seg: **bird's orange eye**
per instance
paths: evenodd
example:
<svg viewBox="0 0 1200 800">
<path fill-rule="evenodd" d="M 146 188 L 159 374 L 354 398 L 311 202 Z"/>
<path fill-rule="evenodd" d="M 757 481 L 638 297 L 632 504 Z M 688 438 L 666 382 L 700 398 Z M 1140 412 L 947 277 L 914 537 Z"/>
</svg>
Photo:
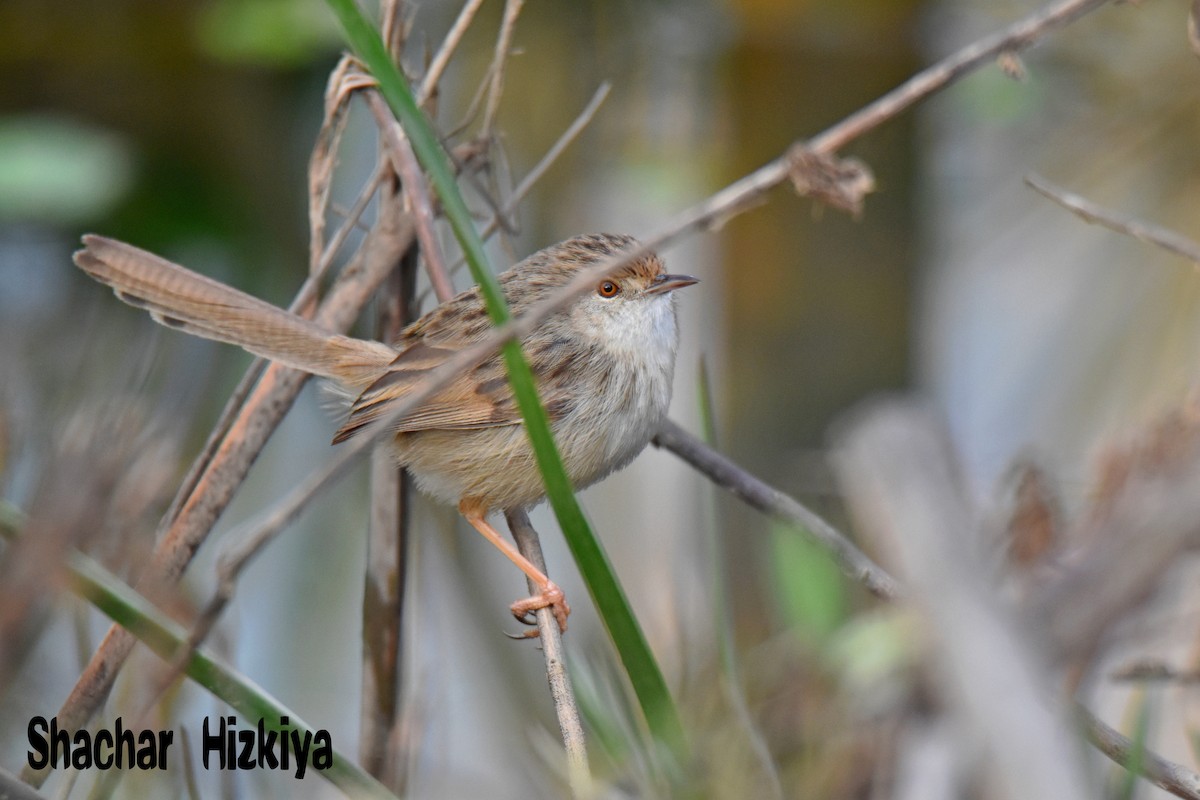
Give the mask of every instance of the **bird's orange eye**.
<svg viewBox="0 0 1200 800">
<path fill-rule="evenodd" d="M 619 284 L 609 280 L 605 280 L 600 283 L 597 289 L 598 294 L 602 297 L 607 298 L 615 297 L 621 290 Z"/>
</svg>

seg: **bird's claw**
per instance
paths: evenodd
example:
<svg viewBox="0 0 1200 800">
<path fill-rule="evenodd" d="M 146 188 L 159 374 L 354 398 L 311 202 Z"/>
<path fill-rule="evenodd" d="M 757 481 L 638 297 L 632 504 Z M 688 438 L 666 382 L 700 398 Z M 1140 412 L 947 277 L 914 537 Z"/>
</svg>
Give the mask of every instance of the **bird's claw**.
<svg viewBox="0 0 1200 800">
<path fill-rule="evenodd" d="M 567 628 L 567 618 L 570 612 L 569 606 L 561 589 L 551 581 L 548 581 L 539 594 L 514 602 L 510 607 L 513 616 L 521 623 L 527 625 L 536 625 L 536 619 L 533 612 L 543 608 L 550 608 L 558 624 L 560 632 L 565 632 Z M 536 638 L 539 634 L 536 629 L 531 629 L 520 635 L 513 635 L 512 638 Z"/>
</svg>

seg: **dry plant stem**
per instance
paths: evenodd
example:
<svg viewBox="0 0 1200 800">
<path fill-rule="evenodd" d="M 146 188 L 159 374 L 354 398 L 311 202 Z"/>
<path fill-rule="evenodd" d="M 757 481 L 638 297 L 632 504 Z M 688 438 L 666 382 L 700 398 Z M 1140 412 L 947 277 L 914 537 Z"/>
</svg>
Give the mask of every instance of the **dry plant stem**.
<svg viewBox="0 0 1200 800">
<path fill-rule="evenodd" d="M 492 138 L 496 115 L 503 90 L 505 67 L 511 46 L 512 38 L 516 23 L 524 4 L 524 0 L 506 0 L 504 13 L 491 65 L 489 69 L 490 82 L 481 130 L 480 137 L 486 140 Z"/>
<path fill-rule="evenodd" d="M 596 91 L 583 110 L 525 177 L 508 198 L 497 215 L 493 216 L 481 233 L 481 237 L 486 239 L 503 225 L 502 220 L 512 214 L 538 181 L 591 121 L 610 92 L 611 85 L 605 81 Z"/>
<path fill-rule="evenodd" d="M 1193 800 L 1200 797 L 1200 775 L 1184 766 L 1169 761 L 1142 747 L 1140 755 L 1142 773 L 1153 784 L 1178 797 Z M 1135 752 L 1135 744 L 1081 706 L 1077 706 L 1075 712 L 1082 724 L 1088 740 L 1098 749 L 1119 764 L 1124 765 L 1130 762 Z"/>
<path fill-rule="evenodd" d="M 405 18 L 405 0 L 384 0 L 381 4 L 381 34 L 387 47 L 388 51 L 397 63 L 404 49 L 408 32 L 410 27 Z"/>
<path fill-rule="evenodd" d="M 601 85 L 593 95 L 589 103 L 514 190 L 497 213 L 493 215 L 479 234 L 485 241 L 501 227 L 512 213 L 565 150 L 591 121 L 612 88 L 607 82 Z M 465 258 L 460 258 L 450 270 L 451 277 L 465 265 Z"/>
<path fill-rule="evenodd" d="M 1072 747 L 1065 709 L 1053 707 L 1050 672 L 1029 645 L 1029 633 L 985 576 L 988 572 L 975 525 L 976 514 L 967 500 L 948 436 L 926 411 L 911 403 L 890 402 L 869 410 L 847 428 L 836 451 L 836 470 L 854 518 L 882 544 L 892 551 L 908 577 L 909 596 L 928 621 L 926 628 L 947 689 L 945 696 L 972 742 L 982 747 L 981 763 L 997 796 L 1015 800 L 1035 797 L 1082 800 L 1088 783 L 1080 767 L 1079 753 Z"/>
<path fill-rule="evenodd" d="M 535 614 L 546 666 L 548 680 L 566 752 L 568 764 L 568 776 L 573 796 L 577 798 L 589 796 L 591 782 L 584 735 L 579 711 L 565 662 L 565 651 L 558 625 L 551 608 L 539 608 Z M 519 510 L 506 513 L 506 519 L 521 554 L 545 575 L 546 567 L 538 536 L 525 511 Z M 526 578 L 531 595 L 541 590 L 535 582 Z"/>
<path fill-rule="evenodd" d="M 1076 194 L 1070 193 L 1048 182 L 1036 175 L 1027 175 L 1024 182 L 1040 194 L 1074 213 L 1086 222 L 1100 225 L 1116 232 L 1128 235 L 1142 242 L 1153 245 L 1190 261 L 1200 267 L 1200 245 L 1187 237 L 1162 227 L 1151 225 L 1104 208 Z"/>
<path fill-rule="evenodd" d="M 162 538 L 178 516 L 184 504 L 192 495 L 198 482 L 209 468 L 218 448 L 227 435 L 268 364 L 267 360 L 255 357 L 231 394 L 199 453 L 192 462 L 174 497 L 160 521 L 156 533 L 156 540 Z"/>
<path fill-rule="evenodd" d="M 434 211 L 424 175 L 409 142 L 385 101 L 378 91 L 371 90 L 366 93 L 366 99 L 379 128 L 396 173 L 400 176 L 408 201 L 408 207 L 416 225 L 417 236 L 431 284 L 439 301 L 444 302 L 456 295 L 437 240 Z"/>
<path fill-rule="evenodd" d="M 347 120 L 345 112 L 349 95 L 341 90 L 347 75 L 353 67 L 353 60 L 344 55 L 330 74 L 325 91 L 325 111 L 323 121 L 310 156 L 308 174 L 308 210 L 310 233 L 310 273 L 316 273 L 318 261 L 325 249 L 324 235 L 337 148 Z"/>
<path fill-rule="evenodd" d="M 770 486 L 680 427 L 676 422 L 666 419 L 652 443 L 672 452 L 723 488 L 727 489 L 752 507 L 767 514 L 802 527 L 832 552 L 843 571 L 878 597 L 895 600 L 901 592 L 895 580 L 829 523 L 790 496 Z"/>
<path fill-rule="evenodd" d="M 354 203 L 346 215 L 343 221 L 326 247 L 321 260 L 321 269 L 322 273 L 327 270 L 333 259 L 334 255 L 338 252 L 357 225 L 375 193 L 380 186 L 385 176 L 390 175 L 389 166 L 381 160 L 372 176 L 364 185 Z M 314 298 L 318 286 L 314 284 L 313 291 Z"/>
<path fill-rule="evenodd" d="M 405 796 L 407 772 L 402 725 L 402 650 L 411 486 L 407 473 L 397 467 L 391 443 L 382 442 L 372 451 L 370 468 L 371 494 L 363 600 L 363 680 L 360 728 L 360 764 L 399 796 Z M 396 341 L 401 329 L 416 316 L 413 298 L 417 268 L 416 249 L 411 249 L 383 289 L 378 333 L 381 341 Z M 400 198 L 391 190 L 380 196 L 380 216 L 400 213 Z"/>
<path fill-rule="evenodd" d="M 407 483 L 387 443 L 380 443 L 371 454 L 370 467 L 371 496 L 363 606 L 363 682 L 360 721 L 360 764 L 393 792 L 403 795 L 403 787 L 399 779 L 404 765 L 392 748 L 400 719 L 401 687 L 401 653 L 405 560 L 405 537 L 407 514 Z"/>
<path fill-rule="evenodd" d="M 423 107 L 433 94 L 444 71 L 463 36 L 473 20 L 483 0 L 467 0 L 432 60 L 416 95 L 417 105 Z"/>
<path fill-rule="evenodd" d="M 308 376 L 298 371 L 269 365 L 212 458 L 211 463 L 164 536 L 159 539 L 150 568 L 137 585 L 140 589 L 175 583 L 235 493 L 268 438 L 283 417 Z M 335 331 L 347 331 L 368 299 L 413 239 L 412 221 L 402 218 L 390 220 L 390 230 L 379 232 L 358 265 L 345 268 L 314 319 Z M 59 712 L 59 725 L 81 728 L 108 695 L 117 674 L 136 641 L 129 632 L 113 624 Z M 21 776 L 40 786 L 49 771 L 26 771 Z"/>
<path fill-rule="evenodd" d="M 352 221 L 347 221 L 340 227 L 334 243 L 326 246 L 324 237 L 333 173 L 337 165 L 336 155 L 345 128 L 350 101 L 354 92 L 363 87 L 363 77 L 358 70 L 357 61 L 349 56 L 343 56 L 331 73 L 326 89 L 324 119 L 310 158 L 308 174 L 309 188 L 310 258 L 310 273 L 315 274 L 327 269 L 331 257 L 341 246 L 336 241 L 340 236 L 343 240 L 352 226 Z M 365 192 L 368 197 L 373 193 L 378 179 L 369 182 Z M 350 215 L 351 220 L 356 220 L 362 209 Z M 358 204 L 366 207 L 361 192 Z"/>
</svg>

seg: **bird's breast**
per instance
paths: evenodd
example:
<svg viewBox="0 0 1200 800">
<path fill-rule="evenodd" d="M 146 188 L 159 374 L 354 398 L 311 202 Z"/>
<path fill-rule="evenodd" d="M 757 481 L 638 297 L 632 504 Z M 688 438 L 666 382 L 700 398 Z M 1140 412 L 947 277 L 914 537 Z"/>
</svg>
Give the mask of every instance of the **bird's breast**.
<svg viewBox="0 0 1200 800">
<path fill-rule="evenodd" d="M 624 336 L 609 336 L 591 352 L 587 380 L 583 381 L 574 399 L 574 408 L 560 420 L 555 430 L 572 482 L 582 488 L 625 466 L 642 451 L 656 431 L 669 406 L 672 392 L 677 336 L 672 307 L 664 302 L 662 315 L 644 316 L 634 322 L 635 331 L 626 331 Z"/>
</svg>

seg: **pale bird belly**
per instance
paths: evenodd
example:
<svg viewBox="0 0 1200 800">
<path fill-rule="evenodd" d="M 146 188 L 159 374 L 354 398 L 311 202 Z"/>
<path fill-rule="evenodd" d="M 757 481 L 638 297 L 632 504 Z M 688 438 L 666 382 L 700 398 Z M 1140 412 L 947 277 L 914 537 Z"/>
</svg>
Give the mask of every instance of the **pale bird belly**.
<svg viewBox="0 0 1200 800">
<path fill-rule="evenodd" d="M 523 425 L 464 431 L 425 431 L 400 435 L 396 442 L 399 461 L 411 470 L 422 492 L 453 506 L 465 498 L 477 498 L 492 510 L 534 506 L 545 497 L 544 485 Z M 604 402 L 582 402 L 551 426 L 570 481 L 576 490 L 583 489 L 632 461 L 644 448 L 656 430 L 670 400 L 670 376 L 633 367 L 613 375 L 607 385 L 589 399 L 593 401 L 604 395 Z"/>
<path fill-rule="evenodd" d="M 475 498 L 494 510 L 534 505 L 545 493 L 524 426 L 513 425 L 500 427 L 465 431 L 426 431 L 401 435 L 397 441 L 398 459 L 415 476 L 419 489 L 445 504 L 457 505 L 463 498 Z"/>
</svg>

